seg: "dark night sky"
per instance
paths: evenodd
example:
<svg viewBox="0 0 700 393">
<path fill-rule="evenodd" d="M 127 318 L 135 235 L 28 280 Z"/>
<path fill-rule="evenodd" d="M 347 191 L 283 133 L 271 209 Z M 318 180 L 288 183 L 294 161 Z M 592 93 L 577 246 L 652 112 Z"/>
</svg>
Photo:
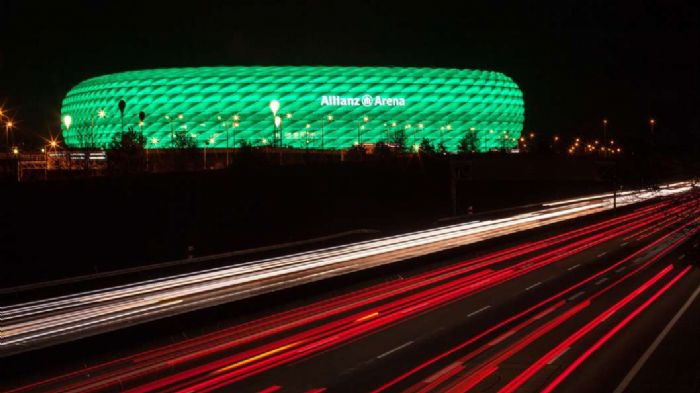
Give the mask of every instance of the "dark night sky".
<svg viewBox="0 0 700 393">
<path fill-rule="evenodd" d="M 147 68 L 216 65 L 381 65 L 477 68 L 501 71 L 512 77 L 525 93 L 527 129 L 587 134 L 599 130 L 602 117 L 609 117 L 611 132 L 630 135 L 645 131 L 648 116 L 657 117 L 660 133 L 697 138 L 699 125 L 698 2 L 675 0 L 644 1 L 519 1 L 448 2 L 283 0 L 196 1 L 178 2 L 84 0 L 68 1 L 0 0 L 0 101 L 10 108 L 26 138 L 58 130 L 60 101 L 68 89 L 85 78 L 118 71 Z"/>
</svg>

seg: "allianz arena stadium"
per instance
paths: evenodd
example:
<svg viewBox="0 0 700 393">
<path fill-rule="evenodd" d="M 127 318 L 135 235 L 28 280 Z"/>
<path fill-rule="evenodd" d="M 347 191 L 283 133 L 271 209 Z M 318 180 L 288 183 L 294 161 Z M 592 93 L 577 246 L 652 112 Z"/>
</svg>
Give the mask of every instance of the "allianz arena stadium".
<svg viewBox="0 0 700 393">
<path fill-rule="evenodd" d="M 467 133 L 475 133 L 480 151 L 516 147 L 523 127 L 524 106 L 522 93 L 514 81 L 502 73 L 489 71 L 427 68 L 374 67 L 279 66 L 237 66 L 231 67 L 181 68 L 130 71 L 91 78 L 70 89 L 63 101 L 61 112 L 63 138 L 69 147 L 106 146 L 124 130 L 132 129 L 144 133 L 148 148 L 166 149 L 173 147 L 177 136 L 185 135 L 194 139 L 198 146 L 212 148 L 235 148 L 244 140 L 252 145 L 272 145 L 293 148 L 324 149 L 344 149 L 359 143 L 391 142 L 398 133 L 404 133 L 407 144 L 415 144 L 426 138 L 436 145 L 442 142 L 449 151 L 456 151 L 459 140 Z M 122 99 L 126 104 L 123 117 L 117 105 Z M 140 112 L 145 114 L 144 121 L 140 121 Z"/>
</svg>

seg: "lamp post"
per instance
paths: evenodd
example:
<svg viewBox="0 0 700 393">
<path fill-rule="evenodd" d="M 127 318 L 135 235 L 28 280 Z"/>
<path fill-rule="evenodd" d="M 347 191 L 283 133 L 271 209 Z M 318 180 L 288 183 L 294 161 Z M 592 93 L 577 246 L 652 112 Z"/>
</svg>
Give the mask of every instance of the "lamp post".
<svg viewBox="0 0 700 393">
<path fill-rule="evenodd" d="M 52 139 L 48 141 L 48 144 L 41 150 L 44 152 L 45 156 L 45 180 L 46 180 L 48 176 L 49 158 L 49 151 L 50 149 L 54 151 L 54 153 L 57 146 L 58 146 L 58 142 L 56 140 Z"/>
<path fill-rule="evenodd" d="M 284 146 L 283 145 L 283 141 L 284 135 L 283 136 L 283 131 L 280 127 L 279 133 L 280 131 L 280 147 Z M 293 116 L 291 112 L 289 112 L 285 114 L 285 118 L 289 121 L 287 122 L 290 123 Z"/>
<path fill-rule="evenodd" d="M 277 113 L 280 107 L 280 103 L 278 100 L 274 99 L 269 102 L 269 107 L 273 115 L 273 123 L 275 126 L 273 132 L 273 148 L 277 143 Z"/>
<path fill-rule="evenodd" d="M 157 138 L 153 137 L 150 142 L 153 147 L 152 147 L 154 150 L 159 142 L 159 141 Z M 147 148 L 146 151 L 146 165 L 148 171 L 149 161 L 149 150 L 151 150 Z"/>
<path fill-rule="evenodd" d="M 206 170 L 208 169 L 207 164 L 207 148 L 209 145 L 213 145 L 215 142 L 215 137 L 211 137 L 205 141 L 204 154 L 204 169 Z"/>
<path fill-rule="evenodd" d="M 235 150 L 236 144 L 236 128 L 238 128 L 240 118 L 238 114 L 234 114 L 232 118 L 233 120 L 231 124 L 231 129 L 233 136 L 233 144 Z M 230 166 L 229 165 L 229 136 L 228 132 L 229 130 L 227 128 L 226 135 L 226 167 Z"/>
<path fill-rule="evenodd" d="M 6 144 L 8 147 L 10 146 L 9 141 L 9 130 L 13 128 L 14 125 L 13 122 L 8 120 L 5 124 L 6 134 Z"/>
<path fill-rule="evenodd" d="M 186 135 L 187 127 L 186 121 L 185 123 L 184 121 L 181 123 L 183 123 L 180 127 L 183 131 L 184 129 L 184 135 Z M 184 115 L 181 113 L 180 112 L 177 116 L 178 121 L 179 120 L 183 120 L 184 118 Z"/>
<path fill-rule="evenodd" d="M 273 140 L 273 147 L 277 147 L 278 143 L 277 141 L 278 135 L 279 132 L 281 135 L 280 129 L 280 125 L 281 127 L 282 120 L 280 116 L 276 116 L 274 117 L 275 135 L 274 133 L 275 138 Z M 281 137 L 280 139 L 280 146 L 281 144 Z"/>
<path fill-rule="evenodd" d="M 656 122 L 657 121 L 653 118 L 651 118 L 649 119 L 650 131 L 653 138 L 654 133 L 654 129 Z"/>
<path fill-rule="evenodd" d="M 311 128 L 311 124 L 310 123 L 306 123 L 305 126 L 305 149 L 308 150 L 309 144 L 309 129 Z"/>
<path fill-rule="evenodd" d="M 360 131 L 364 130 L 365 126 L 364 124 L 360 124 L 360 122 L 358 122 L 358 145 L 362 145 L 362 132 Z M 369 117 L 368 116 L 364 116 L 362 120 L 363 123 L 368 123 L 369 119 Z"/>
<path fill-rule="evenodd" d="M 321 127 L 321 150 L 324 150 L 324 120 L 327 119 L 329 123 L 334 120 L 332 115 L 328 115 L 326 118 L 322 118 Z"/>
<path fill-rule="evenodd" d="M 139 126 L 141 135 L 143 138 L 143 127 L 145 123 L 145 119 L 146 115 L 144 111 L 140 111 L 138 115 L 139 119 Z"/>
<path fill-rule="evenodd" d="M 168 121 L 170 129 L 170 142 L 171 148 L 174 147 L 174 131 L 171 118 L 169 115 L 165 115 L 164 118 Z"/>
<path fill-rule="evenodd" d="M 605 118 L 602 120 L 603 128 L 603 145 L 607 144 L 606 143 L 607 135 L 607 128 L 608 122 L 607 118 Z"/>
<path fill-rule="evenodd" d="M 72 123 L 72 116 L 68 115 L 65 115 L 63 119 L 63 122 L 66 128 L 66 130 L 69 130 Z"/>
<path fill-rule="evenodd" d="M 404 126 L 405 130 L 409 130 L 413 128 L 414 129 L 412 137 L 412 147 L 415 146 L 416 138 L 415 129 L 411 124 L 407 124 Z"/>
</svg>

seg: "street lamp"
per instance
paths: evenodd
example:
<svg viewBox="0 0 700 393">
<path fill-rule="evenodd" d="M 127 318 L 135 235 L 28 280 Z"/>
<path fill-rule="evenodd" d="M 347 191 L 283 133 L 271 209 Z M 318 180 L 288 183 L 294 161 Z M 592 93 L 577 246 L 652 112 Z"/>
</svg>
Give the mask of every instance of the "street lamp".
<svg viewBox="0 0 700 393">
<path fill-rule="evenodd" d="M 603 144 L 605 144 L 607 139 L 607 129 L 608 121 L 605 117 L 602 121 L 603 125 Z"/>
<path fill-rule="evenodd" d="M 281 132 L 280 127 L 282 122 L 282 118 L 279 116 L 274 116 L 274 122 L 275 130 L 273 142 L 273 147 L 278 145 L 277 144 L 278 138 L 278 132 L 279 134 L 279 144 L 281 147 Z"/>
<path fill-rule="evenodd" d="M 321 150 L 325 149 L 324 148 L 324 124 L 326 118 L 328 122 L 332 122 L 334 118 L 333 117 L 333 116 L 329 114 L 327 117 L 323 118 L 322 117 L 321 128 Z"/>
<path fill-rule="evenodd" d="M 270 101 L 269 106 L 270 109 L 273 114 L 275 117 L 280 107 L 280 103 L 278 100 L 274 99 Z"/>
<path fill-rule="evenodd" d="M 152 139 L 151 137 L 150 144 L 154 147 L 152 147 L 154 150 L 159 142 L 158 138 L 153 137 Z M 146 168 L 148 171 L 149 161 L 149 153 L 150 149 L 146 148 Z"/>
<path fill-rule="evenodd" d="M 277 113 L 280 107 L 280 103 L 278 100 L 274 99 L 269 102 L 269 107 L 273 115 L 273 122 L 275 126 L 273 132 L 273 147 L 276 146 L 277 142 L 277 134 L 278 130 L 277 119 Z"/>
<path fill-rule="evenodd" d="M 305 126 L 305 147 L 308 151 L 309 141 L 309 129 L 311 128 L 311 124 L 310 123 L 306 123 Z"/>
<path fill-rule="evenodd" d="M 284 130 L 280 129 L 280 143 L 281 147 L 283 144 L 284 134 L 283 136 L 282 131 Z M 293 113 L 289 112 L 285 114 L 285 118 L 288 120 L 291 120 L 293 115 L 291 114 Z M 288 122 L 289 125 L 292 122 Z M 291 128 L 290 129 L 291 131 Z"/>
<path fill-rule="evenodd" d="M 171 132 L 170 136 L 171 148 L 174 147 L 174 131 L 172 122 L 172 118 L 168 115 L 165 115 L 164 118 L 168 121 L 170 128 Z"/>
<path fill-rule="evenodd" d="M 656 123 L 656 120 L 653 118 L 652 118 L 649 120 L 650 130 L 653 137 L 654 132 L 654 128 Z"/>
<path fill-rule="evenodd" d="M 54 139 L 50 139 L 47 144 L 42 150 L 42 151 L 45 155 L 45 174 L 44 178 L 47 179 L 48 175 L 49 161 L 49 150 L 53 150 L 55 152 L 56 149 L 58 145 L 58 142 Z"/>
<path fill-rule="evenodd" d="M 362 143 L 362 131 L 365 129 L 365 125 L 360 125 L 358 121 L 358 145 L 361 145 Z M 363 121 L 365 124 L 369 121 L 369 117 L 365 115 L 362 119 L 362 123 Z"/>
<path fill-rule="evenodd" d="M 14 125 L 13 122 L 8 120 L 5 124 L 6 132 L 6 145 L 9 146 L 9 130 L 13 128 Z"/>
</svg>

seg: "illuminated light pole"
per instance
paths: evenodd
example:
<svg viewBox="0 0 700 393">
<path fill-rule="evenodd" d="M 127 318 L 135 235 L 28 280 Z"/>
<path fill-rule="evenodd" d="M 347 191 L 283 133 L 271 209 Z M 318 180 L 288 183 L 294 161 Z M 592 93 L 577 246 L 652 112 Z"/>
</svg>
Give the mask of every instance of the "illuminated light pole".
<svg viewBox="0 0 700 393">
<path fill-rule="evenodd" d="M 650 118 L 649 123 L 650 127 L 650 131 L 653 138 L 654 133 L 654 129 L 656 122 L 657 121 L 653 118 Z"/>
<path fill-rule="evenodd" d="M 412 143 L 412 146 L 415 146 L 416 142 L 416 133 L 415 128 L 411 127 L 413 126 L 410 124 L 406 124 L 404 128 L 407 130 L 409 130 L 413 128 Z"/>
<path fill-rule="evenodd" d="M 13 128 L 14 125 L 13 122 L 8 120 L 5 124 L 6 134 L 6 144 L 8 147 L 8 149 L 10 145 L 9 142 L 9 130 Z"/>
<path fill-rule="evenodd" d="M 232 127 L 233 139 L 233 144 L 234 150 L 236 147 L 236 130 L 239 126 L 240 116 L 236 113 L 233 117 Z M 228 134 L 227 136 L 227 147 L 228 145 Z M 228 162 L 228 152 L 227 154 L 227 164 Z"/>
<path fill-rule="evenodd" d="M 69 130 L 72 123 L 72 117 L 69 115 L 65 115 L 63 119 L 63 122 L 66 128 L 66 130 Z"/>
<path fill-rule="evenodd" d="M 422 131 L 424 128 L 425 127 L 423 123 L 421 122 L 419 122 L 418 125 L 418 129 Z"/>
<path fill-rule="evenodd" d="M 273 147 L 276 146 L 277 142 L 277 113 L 280 107 L 280 103 L 278 100 L 274 99 L 269 102 L 269 107 L 273 115 L 273 123 L 275 126 L 273 132 Z"/>
<path fill-rule="evenodd" d="M 277 146 L 277 137 L 278 131 L 281 135 L 280 127 L 282 123 L 282 119 L 279 115 L 274 117 L 275 135 L 274 133 L 275 138 L 273 140 L 273 147 Z M 281 137 L 280 139 L 280 146 L 281 144 Z"/>
<path fill-rule="evenodd" d="M 183 121 L 181 126 L 179 127 L 184 130 L 187 131 L 187 126 L 186 122 Z M 177 116 L 178 121 L 179 120 L 183 120 L 184 119 L 184 115 L 181 113 L 180 112 Z"/>
<path fill-rule="evenodd" d="M 604 146 L 606 144 L 607 136 L 607 129 L 608 121 L 605 117 L 602 121 L 603 127 L 603 142 Z"/>
<path fill-rule="evenodd" d="M 212 137 L 206 140 L 205 139 L 204 154 L 204 169 L 206 170 L 208 169 L 207 164 L 207 148 L 209 145 L 213 145 L 215 142 L 215 137 Z"/>
<path fill-rule="evenodd" d="M 280 130 L 280 146 L 283 146 L 283 138 L 284 138 L 283 134 L 283 130 L 281 128 Z M 288 120 L 291 120 L 292 118 L 292 113 L 290 112 L 285 114 L 285 118 Z"/>
<path fill-rule="evenodd" d="M 360 125 L 358 123 L 358 144 L 361 145 L 362 145 L 363 141 L 362 140 L 362 133 L 361 131 L 365 129 L 365 123 L 366 125 L 368 123 L 369 119 L 369 117 L 368 116 L 364 116 L 362 120 L 362 121 L 364 124 Z"/>
<path fill-rule="evenodd" d="M 308 139 L 309 132 L 310 127 L 311 129 L 311 124 L 307 123 L 305 126 L 305 147 L 308 151 L 309 142 L 309 137 Z"/>
<path fill-rule="evenodd" d="M 171 133 L 170 134 L 170 140 L 171 148 L 174 147 L 174 131 L 171 117 L 169 115 L 165 115 L 164 118 L 168 121 L 170 128 Z"/>
<path fill-rule="evenodd" d="M 328 117 L 322 118 L 321 127 L 321 150 L 324 150 L 325 145 L 324 144 L 324 123 L 326 119 L 329 123 L 333 121 L 333 116 L 331 115 L 326 116 Z"/>
<path fill-rule="evenodd" d="M 54 153 L 58 145 L 58 143 L 55 139 L 51 139 L 48 144 L 47 144 L 43 150 L 45 154 L 45 178 L 46 180 L 48 176 L 49 160 L 49 151 L 50 149 L 54 151 Z"/>
</svg>

